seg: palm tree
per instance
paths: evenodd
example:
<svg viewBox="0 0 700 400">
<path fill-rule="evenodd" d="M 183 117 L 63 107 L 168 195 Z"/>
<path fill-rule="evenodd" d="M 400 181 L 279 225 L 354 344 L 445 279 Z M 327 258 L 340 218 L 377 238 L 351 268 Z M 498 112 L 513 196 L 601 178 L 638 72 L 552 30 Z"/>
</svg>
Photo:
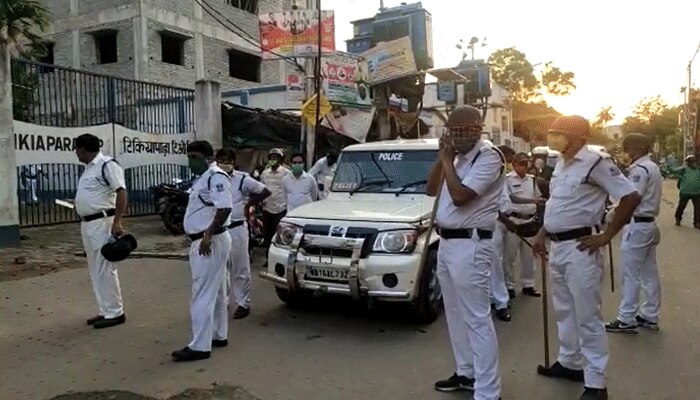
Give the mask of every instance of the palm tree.
<svg viewBox="0 0 700 400">
<path fill-rule="evenodd" d="M 608 107 L 603 107 L 597 116 L 596 124 L 600 126 L 604 129 L 610 121 L 614 120 L 615 116 L 615 115 L 612 111 L 612 106 L 606 106 Z"/>
<path fill-rule="evenodd" d="M 31 47 L 41 43 L 39 33 L 43 31 L 48 27 L 50 20 L 48 8 L 39 0 L 1 0 L 0 5 L 0 229 L 12 234 L 14 240 L 2 240 L 2 245 L 13 246 L 19 245 L 19 223 L 17 189 L 17 173 L 14 144 L 11 69 L 10 61 L 12 57 L 27 51 Z"/>
</svg>

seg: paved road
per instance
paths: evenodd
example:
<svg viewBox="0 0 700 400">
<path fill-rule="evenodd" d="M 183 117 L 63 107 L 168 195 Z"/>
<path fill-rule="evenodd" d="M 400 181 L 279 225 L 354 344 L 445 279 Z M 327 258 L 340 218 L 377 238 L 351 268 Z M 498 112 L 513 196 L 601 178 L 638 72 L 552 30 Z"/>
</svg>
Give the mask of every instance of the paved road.
<svg viewBox="0 0 700 400">
<path fill-rule="evenodd" d="M 253 313 L 248 319 L 232 322 L 230 347 L 216 351 L 209 361 L 186 364 L 171 364 L 168 353 L 185 345 L 190 333 L 188 310 L 190 286 L 187 264 L 180 261 L 132 260 L 120 268 L 129 320 L 126 325 L 98 332 L 84 325 L 85 318 L 93 313 L 90 284 L 85 269 L 69 270 L 50 275 L 0 284 L 0 399 L 43 400 L 72 391 L 126 390 L 163 399 L 189 388 L 206 388 L 215 382 L 240 386 L 258 399 L 471 399 L 469 394 L 443 395 L 433 391 L 432 382 L 453 372 L 453 362 L 443 318 L 429 326 L 417 326 L 403 320 L 393 309 L 367 313 L 342 300 L 324 299 L 308 310 L 295 313 L 279 303 L 268 283 L 255 279 Z M 611 358 L 609 385 L 612 400 L 676 400 L 697 398 L 700 358 L 698 306 L 700 302 L 700 276 L 697 272 L 700 258 L 700 230 L 673 226 L 672 205 L 664 202 L 660 225 L 664 236 L 659 254 L 663 283 L 663 316 L 661 332 L 610 337 Z M 531 400 L 578 399 L 579 385 L 545 379 L 535 374 L 535 366 L 542 360 L 541 305 L 537 299 L 516 299 L 512 323 L 498 323 L 504 399 Z M 605 316 L 614 317 L 618 298 L 608 290 L 604 300 Z M 667 184 L 665 198 L 675 200 L 676 194 L 671 183 Z M 133 397 L 108 396 L 116 400 Z"/>
</svg>

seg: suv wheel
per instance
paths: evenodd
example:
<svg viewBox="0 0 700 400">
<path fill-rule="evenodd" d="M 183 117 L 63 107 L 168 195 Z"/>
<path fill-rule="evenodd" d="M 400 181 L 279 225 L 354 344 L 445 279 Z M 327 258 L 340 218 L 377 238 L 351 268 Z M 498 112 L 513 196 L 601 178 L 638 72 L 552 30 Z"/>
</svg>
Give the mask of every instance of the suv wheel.
<svg viewBox="0 0 700 400">
<path fill-rule="evenodd" d="M 419 289 L 418 296 L 414 299 L 412 307 L 413 309 L 413 315 L 416 321 L 422 323 L 431 323 L 435 321 L 440 314 L 443 305 L 442 294 L 437 275 L 437 248 L 431 248 L 426 258 L 426 265 L 420 278 Z"/>
<path fill-rule="evenodd" d="M 276 294 L 281 301 L 285 303 L 292 308 L 297 308 L 304 305 L 312 298 L 313 292 L 306 290 L 300 290 L 294 294 L 290 294 L 288 290 L 284 288 L 275 287 Z"/>
</svg>

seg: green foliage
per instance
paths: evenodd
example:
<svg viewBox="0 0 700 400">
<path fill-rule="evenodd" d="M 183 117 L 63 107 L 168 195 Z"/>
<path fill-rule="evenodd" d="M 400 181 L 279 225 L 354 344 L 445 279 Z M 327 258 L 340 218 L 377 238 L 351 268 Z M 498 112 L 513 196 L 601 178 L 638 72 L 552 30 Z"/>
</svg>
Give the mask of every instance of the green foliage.
<svg viewBox="0 0 700 400">
<path fill-rule="evenodd" d="M 612 111 L 612 106 L 608 106 L 601 109 L 592 125 L 599 128 L 604 128 L 610 122 L 615 119 L 615 115 Z"/>
<path fill-rule="evenodd" d="M 677 155 L 680 139 L 678 129 L 678 116 L 680 111 L 680 107 L 671 107 L 662 100 L 660 96 L 656 96 L 648 98 L 644 98 L 635 106 L 631 115 L 625 118 L 622 128 L 624 133 L 629 133 L 633 132 L 642 133 L 654 139 L 659 145 L 662 153 L 666 154 L 673 153 Z"/>
</svg>

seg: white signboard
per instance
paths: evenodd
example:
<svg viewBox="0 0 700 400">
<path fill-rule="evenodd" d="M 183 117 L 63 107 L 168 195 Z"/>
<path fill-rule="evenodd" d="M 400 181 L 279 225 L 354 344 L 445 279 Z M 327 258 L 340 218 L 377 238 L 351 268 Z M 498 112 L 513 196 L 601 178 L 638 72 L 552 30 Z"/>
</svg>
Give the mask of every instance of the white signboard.
<svg viewBox="0 0 700 400">
<path fill-rule="evenodd" d="M 346 107 L 342 107 L 333 109 L 333 112 L 327 114 L 321 125 L 331 128 L 338 133 L 351 138 L 359 142 L 364 143 L 372 123 L 373 117 L 375 112 L 375 108 L 367 109 L 362 109 Z"/>
<path fill-rule="evenodd" d="M 158 164 L 166 164 L 187 165 L 186 148 L 188 143 L 195 140 L 194 133 L 174 134 L 169 135 L 161 134 L 151 134 L 130 130 L 119 125 L 108 124 L 81 128 L 65 128 L 44 126 L 14 121 L 15 151 L 18 166 L 41 164 L 80 164 L 75 153 L 74 144 L 75 138 L 86 133 L 93 134 L 102 140 L 102 152 L 107 155 L 112 156 L 126 169 L 139 166 Z"/>
</svg>

